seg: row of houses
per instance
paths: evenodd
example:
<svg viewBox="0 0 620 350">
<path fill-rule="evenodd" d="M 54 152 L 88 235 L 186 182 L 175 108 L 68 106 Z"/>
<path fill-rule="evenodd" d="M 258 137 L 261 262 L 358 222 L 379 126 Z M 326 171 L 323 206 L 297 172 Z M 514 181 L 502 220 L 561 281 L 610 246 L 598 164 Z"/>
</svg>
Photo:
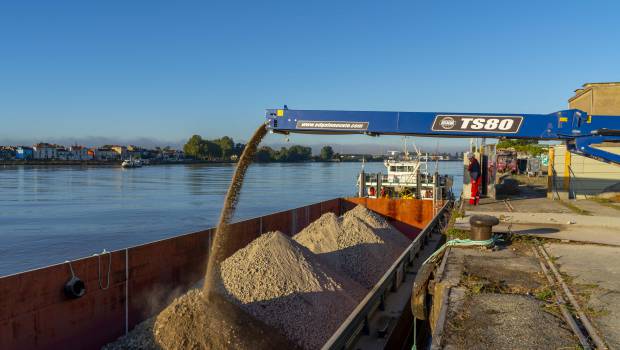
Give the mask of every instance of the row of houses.
<svg viewBox="0 0 620 350">
<path fill-rule="evenodd" d="M 0 159 L 7 160 L 65 160 L 76 161 L 99 160 L 107 161 L 131 159 L 150 159 L 173 160 L 180 160 L 184 159 L 183 151 L 165 148 L 148 149 L 136 146 L 107 145 L 93 148 L 77 145 L 67 147 L 60 145 L 45 143 L 38 143 L 32 146 L 0 146 Z"/>
</svg>

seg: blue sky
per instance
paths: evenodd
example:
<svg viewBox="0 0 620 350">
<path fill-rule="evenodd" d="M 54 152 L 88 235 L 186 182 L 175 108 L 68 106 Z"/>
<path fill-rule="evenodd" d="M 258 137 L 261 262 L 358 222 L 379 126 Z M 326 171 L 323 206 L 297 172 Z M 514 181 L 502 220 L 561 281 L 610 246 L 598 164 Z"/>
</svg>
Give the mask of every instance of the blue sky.
<svg viewBox="0 0 620 350">
<path fill-rule="evenodd" d="M 286 105 L 296 109 L 331 109 L 473 112 L 547 113 L 566 108 L 571 92 L 587 81 L 620 81 L 620 27 L 617 20 L 620 1 L 331 1 L 5 1 L 0 4 L 0 144 L 18 140 L 26 142 L 48 139 L 93 140 L 104 138 L 124 140 L 149 139 L 173 143 L 196 133 L 209 137 L 226 135 L 245 140 L 263 119 L 264 109 Z M 292 143 L 399 143 L 398 138 L 292 136 Z M 458 148 L 465 142 L 450 140 L 440 144 Z M 281 137 L 271 136 L 267 142 L 282 142 Z M 422 145 L 437 145 L 434 139 Z"/>
</svg>

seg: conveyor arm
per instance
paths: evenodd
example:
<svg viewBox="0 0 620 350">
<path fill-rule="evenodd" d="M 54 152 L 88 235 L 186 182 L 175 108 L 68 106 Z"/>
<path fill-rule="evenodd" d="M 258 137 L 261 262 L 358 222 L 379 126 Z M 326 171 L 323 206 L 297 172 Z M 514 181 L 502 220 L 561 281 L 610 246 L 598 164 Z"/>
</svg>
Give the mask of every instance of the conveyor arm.
<svg viewBox="0 0 620 350">
<path fill-rule="evenodd" d="M 387 112 L 268 109 L 266 113 L 268 128 L 277 133 L 348 134 L 365 134 L 373 136 L 384 135 L 407 135 L 433 137 L 460 137 L 515 138 L 545 140 L 562 140 L 566 141 L 570 151 L 607 162 L 620 164 L 620 155 L 608 152 L 592 147 L 592 145 L 604 142 L 620 142 L 620 116 L 593 116 L 576 109 L 560 111 L 550 114 L 461 113 L 423 112 Z"/>
</svg>

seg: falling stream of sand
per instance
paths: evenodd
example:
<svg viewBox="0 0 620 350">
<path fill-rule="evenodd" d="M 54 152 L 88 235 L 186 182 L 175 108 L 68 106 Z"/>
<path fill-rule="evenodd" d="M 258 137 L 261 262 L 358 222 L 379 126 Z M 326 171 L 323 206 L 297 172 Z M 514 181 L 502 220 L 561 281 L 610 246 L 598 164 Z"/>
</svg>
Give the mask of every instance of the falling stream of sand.
<svg viewBox="0 0 620 350">
<path fill-rule="evenodd" d="M 238 161 L 237 166 L 227 193 L 222 210 L 209 256 L 205 279 L 204 290 L 206 294 L 213 291 L 220 276 L 220 263 L 239 248 L 235 237 L 228 230 L 229 224 L 234 214 L 246 172 L 254 157 L 258 146 L 268 131 L 265 124 L 262 124 L 255 132 L 246 145 L 242 154 Z"/>
</svg>

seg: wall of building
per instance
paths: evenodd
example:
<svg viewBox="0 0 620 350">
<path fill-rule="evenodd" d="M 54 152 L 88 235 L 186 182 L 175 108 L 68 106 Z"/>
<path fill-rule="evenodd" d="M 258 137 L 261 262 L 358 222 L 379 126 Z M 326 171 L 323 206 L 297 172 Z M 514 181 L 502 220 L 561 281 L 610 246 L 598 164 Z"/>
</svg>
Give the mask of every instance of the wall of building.
<svg viewBox="0 0 620 350">
<path fill-rule="evenodd" d="M 568 152 L 565 145 L 553 146 L 550 153 L 549 178 L 549 188 L 548 193 L 550 198 L 569 199 L 582 199 L 598 195 L 606 189 L 616 184 L 620 183 L 620 166 L 603 162 Z M 615 154 L 620 154 L 620 147 L 596 147 Z"/>
<path fill-rule="evenodd" d="M 620 166 L 603 162 L 567 152 L 566 145 L 552 147 L 550 154 L 548 186 L 548 194 L 549 198 L 572 199 L 580 199 L 598 195 L 606 189 L 620 182 Z M 591 115 L 620 115 L 620 83 L 586 83 L 582 88 L 577 90 L 574 96 L 569 99 L 569 108 L 582 110 Z M 597 148 L 613 153 L 620 154 L 620 145 L 603 145 Z"/>
<path fill-rule="evenodd" d="M 585 85 L 582 89 L 577 90 L 575 95 L 569 101 L 569 108 L 579 109 L 585 111 L 591 115 L 620 115 L 620 83 L 590 83 Z"/>
</svg>

